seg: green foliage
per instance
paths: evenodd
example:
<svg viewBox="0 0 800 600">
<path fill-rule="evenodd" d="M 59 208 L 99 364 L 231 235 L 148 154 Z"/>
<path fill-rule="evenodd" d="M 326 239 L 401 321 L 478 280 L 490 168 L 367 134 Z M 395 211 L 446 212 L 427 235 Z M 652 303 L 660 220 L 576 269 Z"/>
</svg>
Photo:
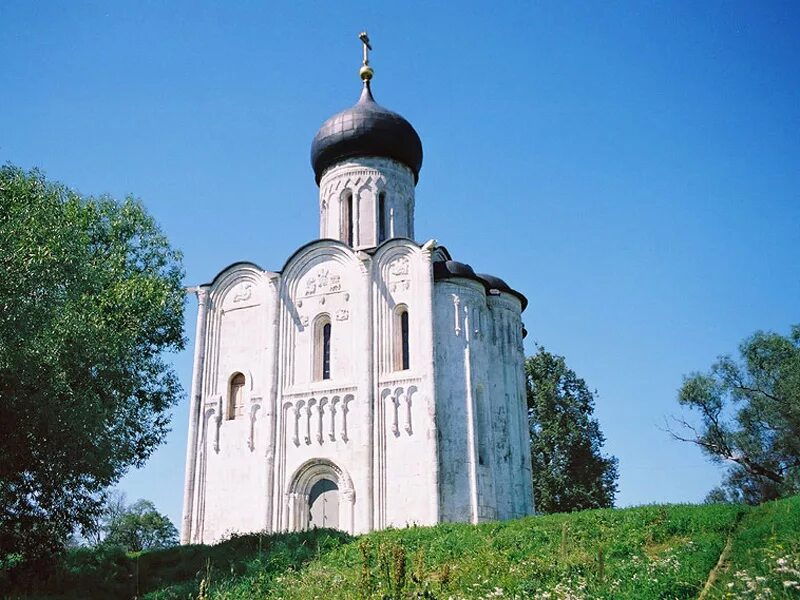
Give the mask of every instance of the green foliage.
<svg viewBox="0 0 800 600">
<path fill-rule="evenodd" d="M 142 205 L 130 198 L 120 203 L 107 198 L 84 198 L 62 186 L 47 182 L 41 173 L 4 166 L 0 168 L 0 457 L 0 561 L 5 566 L 11 554 L 19 554 L 29 566 L 59 550 L 76 526 L 90 526 L 101 505 L 103 490 L 118 480 L 128 467 L 141 465 L 169 431 L 167 410 L 175 403 L 181 390 L 176 375 L 161 355 L 183 348 L 183 301 L 181 256 L 170 246 Z"/>
<path fill-rule="evenodd" d="M 53 600 L 128 600 L 134 597 L 151 600 L 191 600 L 208 595 L 210 588 L 216 594 L 223 594 L 235 584 L 247 584 L 256 598 L 259 591 L 269 590 L 276 576 L 300 570 L 304 565 L 352 539 L 343 532 L 328 530 L 315 530 L 306 532 L 286 534 L 254 534 L 234 536 L 213 546 L 196 545 L 171 547 L 167 549 L 127 553 L 121 547 L 107 544 L 70 550 L 59 561 L 43 572 L 36 586 L 24 596 Z"/>
<path fill-rule="evenodd" d="M 800 565 L 800 500 L 799 496 L 755 506 L 723 504 L 696 506 L 680 505 L 582 511 L 477 525 L 453 524 L 377 532 L 354 539 L 340 531 L 320 530 L 287 534 L 237 536 L 214 546 L 188 546 L 129 554 L 114 546 L 69 551 L 62 565 L 36 590 L 41 600 L 105 599 L 190 600 L 311 600 L 322 597 L 330 600 L 469 599 L 517 598 L 639 600 L 698 598 L 729 539 L 732 550 L 707 598 L 798 598 L 798 592 L 792 583 Z"/>
<path fill-rule="evenodd" d="M 800 325 L 795 325 L 788 337 L 772 333 L 757 332 L 740 344 L 740 358 L 738 362 L 729 356 L 723 356 L 714 364 L 708 374 L 695 373 L 685 378 L 679 394 L 679 403 L 700 414 L 700 425 L 695 425 L 683 419 L 677 419 L 683 429 L 683 433 L 671 432 L 675 438 L 697 444 L 713 461 L 730 465 L 722 488 L 713 490 L 707 500 L 756 503 L 800 492 Z"/>
<path fill-rule="evenodd" d="M 176 545 L 178 541 L 178 531 L 168 518 L 157 511 L 153 503 L 147 500 L 140 499 L 108 522 L 107 535 L 103 543 L 120 546 L 129 552 L 165 548 Z"/>
<path fill-rule="evenodd" d="M 698 506 L 655 506 L 621 510 L 606 509 L 526 518 L 508 522 L 477 525 L 453 524 L 372 533 L 320 557 L 302 570 L 280 577 L 268 596 L 288 600 L 307 600 L 324 597 L 331 600 L 359 598 L 377 600 L 416 598 L 607 598 L 611 599 L 696 598 L 725 544 L 728 535 L 746 508 L 728 505 Z M 208 598 L 215 600 L 235 598 L 243 600 L 261 597 L 248 591 L 249 582 L 241 581 L 225 587 L 225 591 L 212 587 Z M 400 586 L 401 563 L 406 576 Z M 401 562 L 398 556 L 413 557 Z"/>
<path fill-rule="evenodd" d="M 550 513 L 612 506 L 617 489 L 617 459 L 612 456 L 602 456 L 601 449 L 605 439 L 596 420 L 592 418 L 595 397 L 583 380 L 567 367 L 564 358 L 547 352 L 541 346 L 535 355 L 527 358 L 525 363 L 535 501 L 537 512 Z"/>
<path fill-rule="evenodd" d="M 800 495 L 781 500 L 766 503 L 747 513 L 732 543 L 732 549 L 728 564 L 708 596 L 709 599 L 737 598 L 754 598 L 795 599 L 800 598 Z"/>
</svg>

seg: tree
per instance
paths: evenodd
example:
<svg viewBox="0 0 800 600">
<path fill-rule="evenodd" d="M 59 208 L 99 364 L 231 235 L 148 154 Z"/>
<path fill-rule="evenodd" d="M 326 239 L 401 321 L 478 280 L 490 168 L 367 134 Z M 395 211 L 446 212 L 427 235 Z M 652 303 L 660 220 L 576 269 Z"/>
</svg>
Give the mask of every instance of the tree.
<svg viewBox="0 0 800 600">
<path fill-rule="evenodd" d="M 111 524 L 119 519 L 128 509 L 126 495 L 121 490 L 113 489 L 108 491 L 104 494 L 102 506 L 100 510 L 93 518 L 91 524 L 82 528 L 82 541 L 90 546 L 97 546 L 107 537 Z"/>
<path fill-rule="evenodd" d="M 164 360 L 164 353 L 184 348 L 181 255 L 172 248 L 140 203 L 130 198 L 118 203 L 107 197 L 85 198 L 61 185 L 48 182 L 39 171 L 26 172 L 10 165 L 0 167 L 0 457 L 0 553 L 31 559 L 59 549 L 76 526 L 88 527 L 102 506 L 104 491 L 132 467 L 143 463 L 168 432 L 168 409 L 176 402 L 181 389 L 172 367 Z"/>
<path fill-rule="evenodd" d="M 738 362 L 729 356 L 720 357 L 708 374 L 693 373 L 684 378 L 679 394 L 678 402 L 699 414 L 699 423 L 676 417 L 681 431 L 668 430 L 675 439 L 696 444 L 715 463 L 729 465 L 722 487 L 709 493 L 708 501 L 724 500 L 754 504 L 800 491 L 800 325 L 795 325 L 788 337 L 773 333 L 757 332 L 742 342 L 739 348 L 740 358 Z"/>
<path fill-rule="evenodd" d="M 526 359 L 527 393 L 531 441 L 534 493 L 537 510 L 544 513 L 561 512 L 612 506 L 617 489 L 618 461 L 614 456 L 602 456 L 601 449 L 605 440 L 596 419 L 591 418 L 594 408 L 595 395 L 566 363 L 564 357 L 553 355 L 540 346 L 536 354 Z"/>
<path fill-rule="evenodd" d="M 151 501 L 141 499 L 131 505 L 126 507 L 121 513 L 117 514 L 108 522 L 106 530 L 107 534 L 102 543 L 121 546 L 128 552 L 133 552 L 170 547 L 178 544 L 178 532 L 172 522 L 165 516 L 158 512 Z"/>
</svg>

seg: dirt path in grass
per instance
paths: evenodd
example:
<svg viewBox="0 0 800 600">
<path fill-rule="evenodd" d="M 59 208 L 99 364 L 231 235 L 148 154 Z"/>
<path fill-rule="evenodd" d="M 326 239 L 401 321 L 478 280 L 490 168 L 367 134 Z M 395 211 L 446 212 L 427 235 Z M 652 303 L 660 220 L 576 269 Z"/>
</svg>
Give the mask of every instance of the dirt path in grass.
<svg viewBox="0 0 800 600">
<path fill-rule="evenodd" d="M 732 547 L 735 531 L 729 534 L 725 545 L 714 568 L 710 571 L 705 584 L 697 600 L 705 600 L 707 596 L 713 588 L 714 585 L 720 574 L 727 570 L 729 565 L 728 560 Z"/>
</svg>

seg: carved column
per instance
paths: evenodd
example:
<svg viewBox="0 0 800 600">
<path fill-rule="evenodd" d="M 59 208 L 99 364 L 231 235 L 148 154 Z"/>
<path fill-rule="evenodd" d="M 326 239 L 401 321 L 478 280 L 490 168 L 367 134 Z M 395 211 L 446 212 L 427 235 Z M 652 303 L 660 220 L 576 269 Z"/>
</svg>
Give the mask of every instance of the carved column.
<svg viewBox="0 0 800 600">
<path fill-rule="evenodd" d="M 469 308 L 464 306 L 464 368 L 466 399 L 467 433 L 469 478 L 471 523 L 478 523 L 478 490 L 476 428 L 475 409 L 472 380 L 471 349 L 471 338 Z"/>
<path fill-rule="evenodd" d="M 279 371 L 278 367 L 279 329 L 279 280 L 277 275 L 269 274 L 269 298 L 267 303 L 267 321 L 270 325 L 270 336 L 265 354 L 265 372 L 269 386 L 266 392 L 265 408 L 266 442 L 266 485 L 265 496 L 266 500 L 265 521 L 265 530 L 271 532 L 278 528 L 278 524 L 273 522 L 274 506 L 275 468 L 278 392 Z"/>
<path fill-rule="evenodd" d="M 358 394 L 355 399 L 358 407 L 364 410 L 364 468 L 366 483 L 366 505 L 363 511 L 367 518 L 366 531 L 374 530 L 375 508 L 374 498 L 375 448 L 374 413 L 375 409 L 375 360 L 373 342 L 374 327 L 373 318 L 373 289 L 371 258 L 365 253 L 359 251 L 361 283 L 360 281 L 359 299 L 364 326 L 357 345 L 357 356 L 363 357 L 358 378 Z M 343 413 L 343 422 L 346 417 Z"/>
<path fill-rule="evenodd" d="M 343 504 L 346 517 L 343 521 L 344 528 L 349 534 L 354 535 L 354 515 L 355 493 L 353 489 L 346 489 L 342 491 L 342 496 L 345 501 Z M 342 512 L 342 508 L 340 508 L 340 517 Z"/>
<path fill-rule="evenodd" d="M 195 349 L 193 363 L 193 371 L 190 400 L 189 427 L 186 456 L 185 479 L 181 533 L 181 543 L 186 544 L 190 542 L 193 507 L 192 502 L 195 484 L 195 473 L 197 458 L 197 442 L 201 403 L 201 385 L 203 373 L 205 353 L 208 290 L 198 287 L 193 290 L 198 298 L 198 310 L 195 335 Z"/>
<path fill-rule="evenodd" d="M 419 297 L 425 299 L 425 306 L 426 312 L 422 325 L 421 339 L 423 343 L 419 345 L 423 350 L 420 358 L 428 378 L 429 397 L 421 399 L 428 402 L 428 412 L 429 416 L 428 427 L 430 443 L 430 483 L 432 490 L 430 494 L 430 507 L 431 523 L 438 523 L 440 519 L 441 503 L 440 478 L 437 412 L 435 358 L 434 350 L 435 344 L 433 329 L 433 312 L 434 292 L 432 258 L 432 252 L 436 245 L 436 241 L 432 240 L 423 245 L 422 251 L 425 261 L 425 269 L 420 272 L 418 281 L 420 286 Z"/>
</svg>

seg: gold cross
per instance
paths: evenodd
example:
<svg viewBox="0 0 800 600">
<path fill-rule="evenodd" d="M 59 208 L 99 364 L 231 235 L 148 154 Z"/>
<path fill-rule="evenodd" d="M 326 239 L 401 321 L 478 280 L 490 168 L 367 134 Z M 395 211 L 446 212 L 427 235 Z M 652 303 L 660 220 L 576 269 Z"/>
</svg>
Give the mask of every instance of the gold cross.
<svg viewBox="0 0 800 600">
<path fill-rule="evenodd" d="M 365 66 L 369 65 L 369 56 L 368 52 L 372 49 L 368 35 L 366 31 L 364 31 L 359 34 L 359 38 L 363 44 L 363 65 Z"/>
</svg>

